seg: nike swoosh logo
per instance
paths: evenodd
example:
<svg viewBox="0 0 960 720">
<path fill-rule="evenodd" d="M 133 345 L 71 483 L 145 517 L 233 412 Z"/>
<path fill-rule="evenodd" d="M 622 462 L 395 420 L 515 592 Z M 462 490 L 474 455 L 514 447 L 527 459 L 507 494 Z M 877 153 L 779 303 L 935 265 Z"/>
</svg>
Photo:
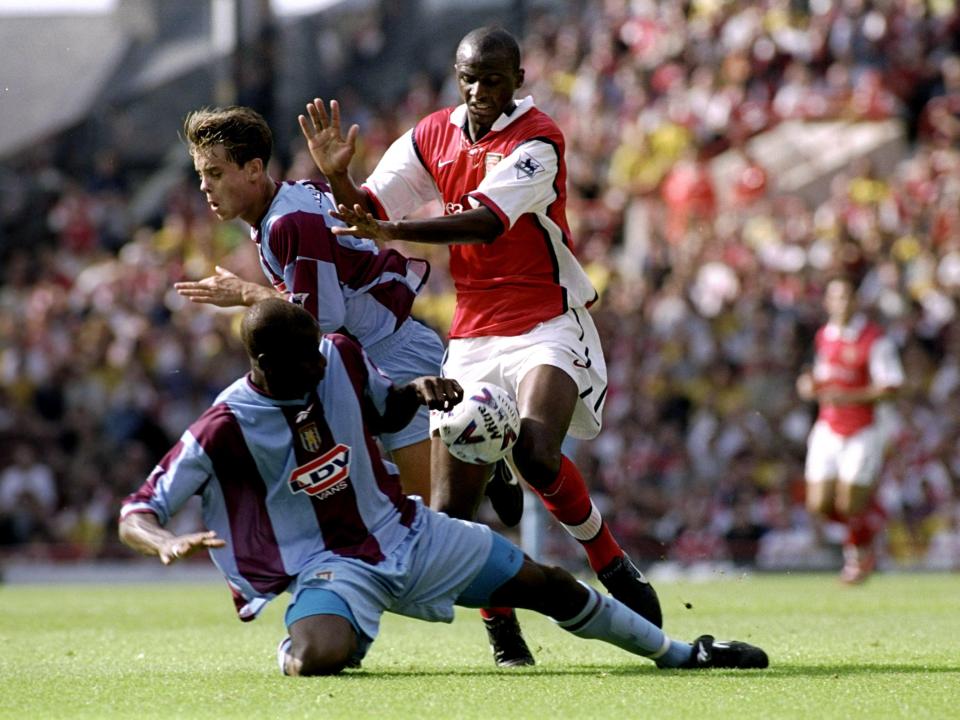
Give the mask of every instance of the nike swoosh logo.
<svg viewBox="0 0 960 720">
<path fill-rule="evenodd" d="M 450 159 L 452 160 L 438 160 L 438 168 L 442 168 L 456 161 L 455 159 Z"/>
</svg>

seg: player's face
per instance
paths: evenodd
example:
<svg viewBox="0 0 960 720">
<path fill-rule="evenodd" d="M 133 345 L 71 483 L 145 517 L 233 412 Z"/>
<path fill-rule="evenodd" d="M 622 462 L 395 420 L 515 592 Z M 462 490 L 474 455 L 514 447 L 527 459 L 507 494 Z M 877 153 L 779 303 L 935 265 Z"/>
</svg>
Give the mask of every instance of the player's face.
<svg viewBox="0 0 960 720">
<path fill-rule="evenodd" d="M 455 66 L 456 78 L 461 96 L 467 107 L 468 118 L 474 139 L 479 139 L 512 103 L 515 91 L 523 84 L 523 70 L 516 67 L 513 61 L 506 53 L 500 52 L 483 54 L 468 42 L 458 48 Z"/>
<path fill-rule="evenodd" d="M 220 220 L 228 220 L 243 216 L 250 206 L 255 186 L 252 176 L 250 165 L 257 161 L 250 161 L 242 167 L 229 160 L 223 145 L 217 145 L 210 149 L 196 152 L 193 157 L 194 165 L 200 179 L 200 187 L 211 209 Z"/>
<path fill-rule="evenodd" d="M 824 307 L 831 321 L 840 324 L 844 324 L 852 317 L 854 309 L 854 297 L 852 285 L 845 281 L 834 280 L 829 283 L 826 289 L 824 299 Z"/>
<path fill-rule="evenodd" d="M 319 349 L 319 334 L 310 332 L 293 333 L 283 344 L 283 348 L 279 348 L 261 361 L 261 369 L 264 376 L 266 388 L 274 397 L 285 399 L 299 398 L 315 388 L 324 376 L 326 361 Z"/>
</svg>

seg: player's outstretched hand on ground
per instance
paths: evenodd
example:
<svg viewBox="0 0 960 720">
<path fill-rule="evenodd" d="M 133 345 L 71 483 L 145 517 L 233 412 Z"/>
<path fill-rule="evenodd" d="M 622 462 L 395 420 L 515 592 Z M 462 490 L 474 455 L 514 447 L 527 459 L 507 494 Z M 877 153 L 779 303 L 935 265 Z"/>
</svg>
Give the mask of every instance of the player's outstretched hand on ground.
<svg viewBox="0 0 960 720">
<path fill-rule="evenodd" d="M 306 140 L 310 154 L 318 168 L 328 177 L 347 173 L 351 161 L 355 153 L 359 127 L 355 124 L 350 127 L 345 138 L 341 131 L 339 103 L 335 100 L 330 101 L 330 111 L 328 116 L 322 99 L 316 98 L 306 105 L 307 116 L 299 115 L 298 119 L 302 133 Z"/>
<path fill-rule="evenodd" d="M 226 545 L 225 541 L 217 536 L 215 531 L 204 531 L 172 537 L 159 548 L 159 555 L 161 562 L 165 565 L 169 565 L 178 560 L 189 557 L 202 548 L 220 548 Z"/>
</svg>

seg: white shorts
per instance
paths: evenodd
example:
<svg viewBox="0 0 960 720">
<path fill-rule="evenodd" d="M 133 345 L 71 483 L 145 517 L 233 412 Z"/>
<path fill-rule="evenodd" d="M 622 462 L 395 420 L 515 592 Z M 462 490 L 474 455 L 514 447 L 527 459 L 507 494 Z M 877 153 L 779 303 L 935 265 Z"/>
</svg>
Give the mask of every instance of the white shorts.
<svg viewBox="0 0 960 720">
<path fill-rule="evenodd" d="M 832 430 L 825 421 L 816 421 L 809 435 L 805 468 L 805 475 L 807 482 L 814 483 L 835 480 L 845 484 L 861 486 L 870 486 L 876 480 L 882 465 L 884 454 L 884 434 L 881 428 L 875 423 L 850 436 L 841 435 Z"/>
<path fill-rule="evenodd" d="M 451 339 L 443 363 L 443 375 L 465 384 L 475 382 L 490 382 L 504 388 L 516 399 L 520 383 L 527 373 L 539 366 L 548 365 L 562 369 L 576 382 L 580 396 L 567 433 L 579 439 L 591 439 L 600 433 L 602 412 L 607 390 L 606 368 L 598 334 L 589 312 L 583 308 L 572 308 L 564 314 L 538 325 L 525 334 L 517 336 L 497 336 Z M 430 427 L 435 428 L 439 414 L 433 413 Z"/>
</svg>

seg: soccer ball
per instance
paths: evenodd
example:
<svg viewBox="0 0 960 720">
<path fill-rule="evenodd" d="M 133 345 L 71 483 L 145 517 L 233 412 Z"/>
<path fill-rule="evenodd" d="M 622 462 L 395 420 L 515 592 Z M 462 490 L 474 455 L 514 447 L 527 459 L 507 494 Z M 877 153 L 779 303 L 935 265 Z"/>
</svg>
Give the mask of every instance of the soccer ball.
<svg viewBox="0 0 960 720">
<path fill-rule="evenodd" d="M 506 456 L 516 442 L 520 428 L 520 415 L 515 401 L 502 387 L 489 383 L 477 383 L 464 387 L 464 399 L 450 410 L 441 413 L 439 428 L 440 437 L 453 456 L 467 463 L 482 465 L 492 464 Z"/>
</svg>

